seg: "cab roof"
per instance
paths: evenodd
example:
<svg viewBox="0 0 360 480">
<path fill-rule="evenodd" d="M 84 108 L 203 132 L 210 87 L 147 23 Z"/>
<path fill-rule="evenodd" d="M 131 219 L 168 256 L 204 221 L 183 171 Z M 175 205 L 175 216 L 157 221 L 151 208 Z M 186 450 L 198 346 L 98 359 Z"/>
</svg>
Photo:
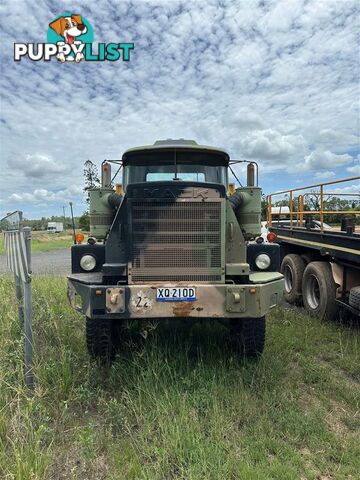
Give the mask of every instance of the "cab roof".
<svg viewBox="0 0 360 480">
<path fill-rule="evenodd" d="M 158 140 L 152 145 L 148 145 L 136 147 L 126 150 L 121 159 L 126 162 L 133 157 L 138 157 L 140 153 L 144 153 L 146 156 L 150 153 L 150 157 L 157 153 L 164 152 L 186 152 L 208 154 L 211 156 L 218 157 L 221 162 L 228 164 L 230 158 L 227 152 L 221 149 L 214 147 L 203 145 L 199 145 L 195 140 L 177 139 L 168 139 L 164 140 Z"/>
</svg>

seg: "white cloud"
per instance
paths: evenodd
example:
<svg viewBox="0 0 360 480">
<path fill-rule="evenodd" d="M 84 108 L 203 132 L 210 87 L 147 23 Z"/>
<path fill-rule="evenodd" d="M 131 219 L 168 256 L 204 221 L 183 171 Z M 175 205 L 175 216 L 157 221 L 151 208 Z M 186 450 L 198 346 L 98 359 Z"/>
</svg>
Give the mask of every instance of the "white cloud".
<svg viewBox="0 0 360 480">
<path fill-rule="evenodd" d="M 50 177 L 54 174 L 64 172 L 67 168 L 60 162 L 56 162 L 52 156 L 36 153 L 34 154 L 26 154 L 25 158 L 17 157 L 13 159 L 8 162 L 10 170 L 13 168 L 19 171 L 27 177 L 34 178 L 42 179 L 44 177 Z"/>
<path fill-rule="evenodd" d="M 360 154 L 358 154 L 356 160 L 355 158 L 353 166 L 348 167 L 347 170 L 349 172 L 353 175 L 360 175 Z"/>
<path fill-rule="evenodd" d="M 35 189 L 32 194 L 27 192 L 21 193 L 12 193 L 9 197 L 7 203 L 23 203 L 27 202 L 35 204 L 46 202 L 50 202 L 52 203 L 60 201 L 68 201 L 76 197 L 77 197 L 83 193 L 82 187 L 75 185 L 71 185 L 67 189 L 54 192 L 46 189 Z"/>
<path fill-rule="evenodd" d="M 350 163 L 353 159 L 352 155 L 346 154 L 336 154 L 328 150 L 324 151 L 319 149 L 312 152 L 304 158 L 305 162 L 304 166 L 306 170 L 317 170 L 342 167 Z"/>
<path fill-rule="evenodd" d="M 246 131 L 255 129 L 264 128 L 264 120 L 261 115 L 247 109 L 242 109 L 236 112 L 230 117 L 227 115 L 222 118 L 222 124 L 226 127 L 230 125 L 234 128 Z"/>
<path fill-rule="evenodd" d="M 319 132 L 319 136 L 318 140 L 325 145 L 345 145 L 350 146 L 355 145 L 359 145 L 359 136 L 347 133 L 339 130 L 329 129 L 324 129 Z"/>
<path fill-rule="evenodd" d="M 246 135 L 240 142 L 240 146 L 243 153 L 247 157 L 267 160 L 268 159 L 286 159 L 295 155 L 300 155 L 304 153 L 306 149 L 306 142 L 302 135 L 282 135 L 279 131 L 272 129 L 267 129 L 265 130 L 257 130 Z"/>
<path fill-rule="evenodd" d="M 315 178 L 322 179 L 328 179 L 332 178 L 336 176 L 335 172 L 331 171 L 320 171 L 315 173 Z"/>
<path fill-rule="evenodd" d="M 355 175 L 360 175 L 360 164 L 358 164 L 351 167 L 349 167 L 348 166 L 347 171 Z"/>
</svg>

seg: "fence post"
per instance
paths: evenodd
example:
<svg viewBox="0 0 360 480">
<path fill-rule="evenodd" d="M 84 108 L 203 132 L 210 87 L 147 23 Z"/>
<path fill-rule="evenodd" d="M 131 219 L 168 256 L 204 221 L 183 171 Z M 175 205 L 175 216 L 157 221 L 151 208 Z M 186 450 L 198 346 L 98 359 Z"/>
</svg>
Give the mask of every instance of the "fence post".
<svg viewBox="0 0 360 480">
<path fill-rule="evenodd" d="M 28 387 L 33 388 L 34 383 L 33 380 L 33 343 L 32 320 L 32 306 L 31 301 L 32 295 L 31 272 L 31 231 L 30 227 L 24 227 L 23 229 L 28 267 L 28 272 L 30 276 L 29 280 L 24 283 L 24 323 L 25 345 L 24 365 L 25 371 L 25 382 Z"/>
</svg>

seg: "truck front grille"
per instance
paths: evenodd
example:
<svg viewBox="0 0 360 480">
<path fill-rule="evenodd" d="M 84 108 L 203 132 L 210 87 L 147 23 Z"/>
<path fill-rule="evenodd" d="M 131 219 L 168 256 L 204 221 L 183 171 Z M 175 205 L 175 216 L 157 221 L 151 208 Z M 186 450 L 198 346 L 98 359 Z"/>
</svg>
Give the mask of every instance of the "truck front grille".
<svg viewBox="0 0 360 480">
<path fill-rule="evenodd" d="M 171 200 L 149 201 L 131 200 L 131 222 L 132 234 L 131 257 L 131 282 L 220 282 L 222 278 L 222 249 L 221 244 L 222 200 L 216 201 L 177 201 Z"/>
</svg>

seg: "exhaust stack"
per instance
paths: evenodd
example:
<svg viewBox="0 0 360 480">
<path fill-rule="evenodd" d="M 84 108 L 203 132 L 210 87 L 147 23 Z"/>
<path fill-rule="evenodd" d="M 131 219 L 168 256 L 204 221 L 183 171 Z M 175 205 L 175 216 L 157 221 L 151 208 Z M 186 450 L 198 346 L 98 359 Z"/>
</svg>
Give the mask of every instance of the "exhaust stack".
<svg viewBox="0 0 360 480">
<path fill-rule="evenodd" d="M 89 207 L 90 219 L 90 236 L 94 237 L 98 240 L 103 240 L 107 234 L 113 221 L 115 212 L 122 202 L 122 196 L 118 188 L 116 193 L 111 185 L 111 163 L 104 161 L 101 166 L 101 188 L 94 188 L 89 190 L 90 208 Z"/>
<path fill-rule="evenodd" d="M 229 201 L 234 211 L 246 241 L 252 239 L 260 235 L 261 231 L 261 188 L 254 185 L 257 184 L 257 163 L 252 162 L 247 165 L 247 186 L 239 188 L 229 197 Z"/>
<path fill-rule="evenodd" d="M 255 186 L 255 164 L 253 163 L 249 163 L 247 166 L 247 185 L 248 187 L 252 187 Z"/>
<path fill-rule="evenodd" d="M 101 186 L 104 188 L 111 188 L 111 167 L 110 163 L 106 162 L 103 162 L 101 168 Z"/>
</svg>

